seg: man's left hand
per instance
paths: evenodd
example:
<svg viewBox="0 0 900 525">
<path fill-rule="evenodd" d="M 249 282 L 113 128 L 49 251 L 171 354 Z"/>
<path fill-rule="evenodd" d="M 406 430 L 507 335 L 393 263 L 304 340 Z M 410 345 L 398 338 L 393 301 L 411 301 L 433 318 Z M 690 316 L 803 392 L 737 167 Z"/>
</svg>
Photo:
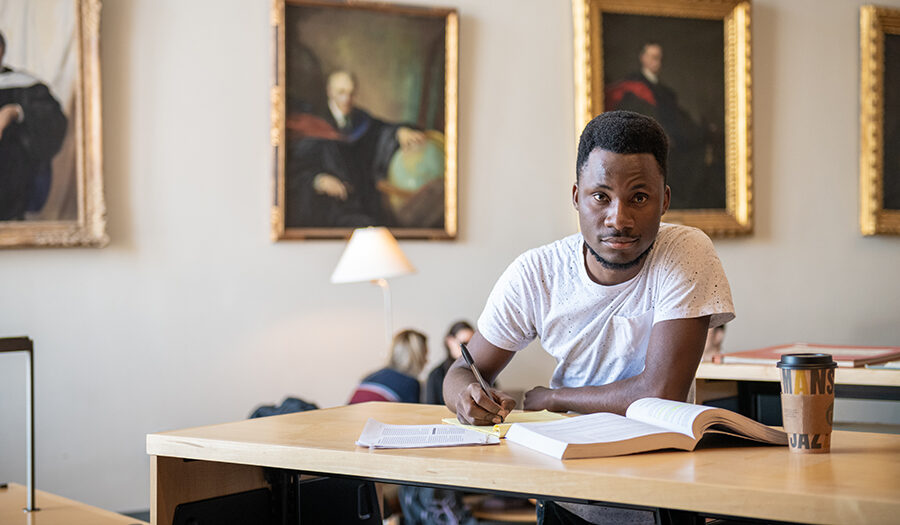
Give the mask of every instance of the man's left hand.
<svg viewBox="0 0 900 525">
<path fill-rule="evenodd" d="M 544 387 L 538 386 L 525 393 L 523 408 L 526 410 L 540 410 L 559 411 L 554 407 L 555 402 L 553 398 L 554 390 Z"/>
<path fill-rule="evenodd" d="M 402 149 L 407 150 L 424 144 L 426 140 L 426 136 L 423 132 L 407 127 L 399 127 L 396 133 L 396 137 Z"/>
</svg>

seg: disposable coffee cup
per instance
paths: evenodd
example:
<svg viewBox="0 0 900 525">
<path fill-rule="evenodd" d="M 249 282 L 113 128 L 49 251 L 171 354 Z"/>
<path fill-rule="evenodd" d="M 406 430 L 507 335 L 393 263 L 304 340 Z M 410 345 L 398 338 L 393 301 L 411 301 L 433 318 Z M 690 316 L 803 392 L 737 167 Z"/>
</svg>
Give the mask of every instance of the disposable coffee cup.
<svg viewBox="0 0 900 525">
<path fill-rule="evenodd" d="M 784 429 L 787 434 L 791 452 L 809 454 L 829 452 L 833 420 L 834 396 L 834 378 L 837 365 L 829 354 L 813 353 L 783 354 L 776 366 L 781 369 L 781 396 L 783 423 Z"/>
</svg>

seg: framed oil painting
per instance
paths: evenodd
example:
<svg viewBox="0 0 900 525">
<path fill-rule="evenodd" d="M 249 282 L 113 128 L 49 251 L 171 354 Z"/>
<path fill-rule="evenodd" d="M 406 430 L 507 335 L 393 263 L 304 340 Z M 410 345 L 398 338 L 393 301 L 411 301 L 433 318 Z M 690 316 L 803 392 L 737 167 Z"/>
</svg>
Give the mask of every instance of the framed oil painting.
<svg viewBox="0 0 900 525">
<path fill-rule="evenodd" d="M 861 59 L 860 88 L 861 103 L 860 126 L 860 230 L 865 235 L 888 234 L 900 235 L 900 10 L 863 5 L 860 9 L 860 55 Z"/>
<path fill-rule="evenodd" d="M 100 0 L 5 0 L 0 11 L 0 160 L 0 247 L 53 246 L 104 246 L 107 242 L 102 172 L 99 43 Z"/>
<path fill-rule="evenodd" d="M 458 16 L 454 9 L 413 7 L 381 3 L 333 2 L 318 0 L 274 0 L 272 19 L 275 27 L 275 80 L 272 95 L 272 136 L 275 170 L 272 234 L 274 239 L 347 238 L 354 228 L 377 225 L 388 226 L 397 238 L 453 239 L 457 231 L 457 150 Z"/>
<path fill-rule="evenodd" d="M 662 220 L 696 226 L 714 237 L 752 233 L 750 3 L 737 0 L 573 0 L 575 40 L 576 137 L 591 118 L 607 110 L 629 110 L 652 116 L 663 126 L 670 138 L 670 146 L 667 177 L 672 193 L 670 208 Z"/>
</svg>

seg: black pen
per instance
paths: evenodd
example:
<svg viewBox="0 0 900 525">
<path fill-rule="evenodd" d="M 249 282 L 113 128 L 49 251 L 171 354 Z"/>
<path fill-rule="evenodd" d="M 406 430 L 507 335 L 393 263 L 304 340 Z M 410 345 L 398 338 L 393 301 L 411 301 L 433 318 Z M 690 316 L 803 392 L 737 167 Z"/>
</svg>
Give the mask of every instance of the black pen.
<svg viewBox="0 0 900 525">
<path fill-rule="evenodd" d="M 469 366 L 474 375 L 484 392 L 490 397 L 492 397 L 488 386 L 476 366 L 472 357 L 467 348 L 465 343 L 460 343 L 462 356 Z"/>
</svg>

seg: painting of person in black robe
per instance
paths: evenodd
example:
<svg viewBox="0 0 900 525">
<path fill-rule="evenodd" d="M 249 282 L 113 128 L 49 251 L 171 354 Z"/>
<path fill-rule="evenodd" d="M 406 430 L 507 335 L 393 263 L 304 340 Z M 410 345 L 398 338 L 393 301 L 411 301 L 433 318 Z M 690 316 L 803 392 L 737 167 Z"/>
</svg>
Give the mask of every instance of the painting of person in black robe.
<svg viewBox="0 0 900 525">
<path fill-rule="evenodd" d="M 638 69 L 619 81 L 606 86 L 604 95 L 606 110 L 628 110 L 651 116 L 661 124 L 670 138 L 669 163 L 672 192 L 671 209 L 684 209 L 725 208 L 724 139 L 720 128 L 710 123 L 699 123 L 679 103 L 675 90 L 662 81 L 663 46 L 656 42 L 647 42 L 640 48 Z"/>
<path fill-rule="evenodd" d="M 5 38 L 0 33 L 0 221 L 24 220 L 26 211 L 37 211 L 42 208 L 49 192 L 51 180 L 51 161 L 61 147 L 67 129 L 67 120 L 59 104 L 46 85 L 25 72 L 12 69 L 3 65 L 6 48 Z"/>
<path fill-rule="evenodd" d="M 353 103 L 358 81 L 350 71 L 338 70 L 329 75 L 326 83 L 327 107 L 318 113 L 310 106 L 302 106 L 289 116 L 287 124 L 291 139 L 286 162 L 285 227 L 358 227 L 374 225 L 392 225 L 395 221 L 387 201 L 391 186 L 386 182 L 389 165 L 396 150 L 413 150 L 426 144 L 426 134 L 410 125 L 381 121 Z"/>
<path fill-rule="evenodd" d="M 882 177 L 883 199 L 882 208 L 888 210 L 900 210 L 900 35 L 886 33 L 884 37 L 884 62 L 885 66 L 883 82 L 884 104 L 883 120 L 884 124 L 883 133 L 883 172 Z"/>
</svg>

